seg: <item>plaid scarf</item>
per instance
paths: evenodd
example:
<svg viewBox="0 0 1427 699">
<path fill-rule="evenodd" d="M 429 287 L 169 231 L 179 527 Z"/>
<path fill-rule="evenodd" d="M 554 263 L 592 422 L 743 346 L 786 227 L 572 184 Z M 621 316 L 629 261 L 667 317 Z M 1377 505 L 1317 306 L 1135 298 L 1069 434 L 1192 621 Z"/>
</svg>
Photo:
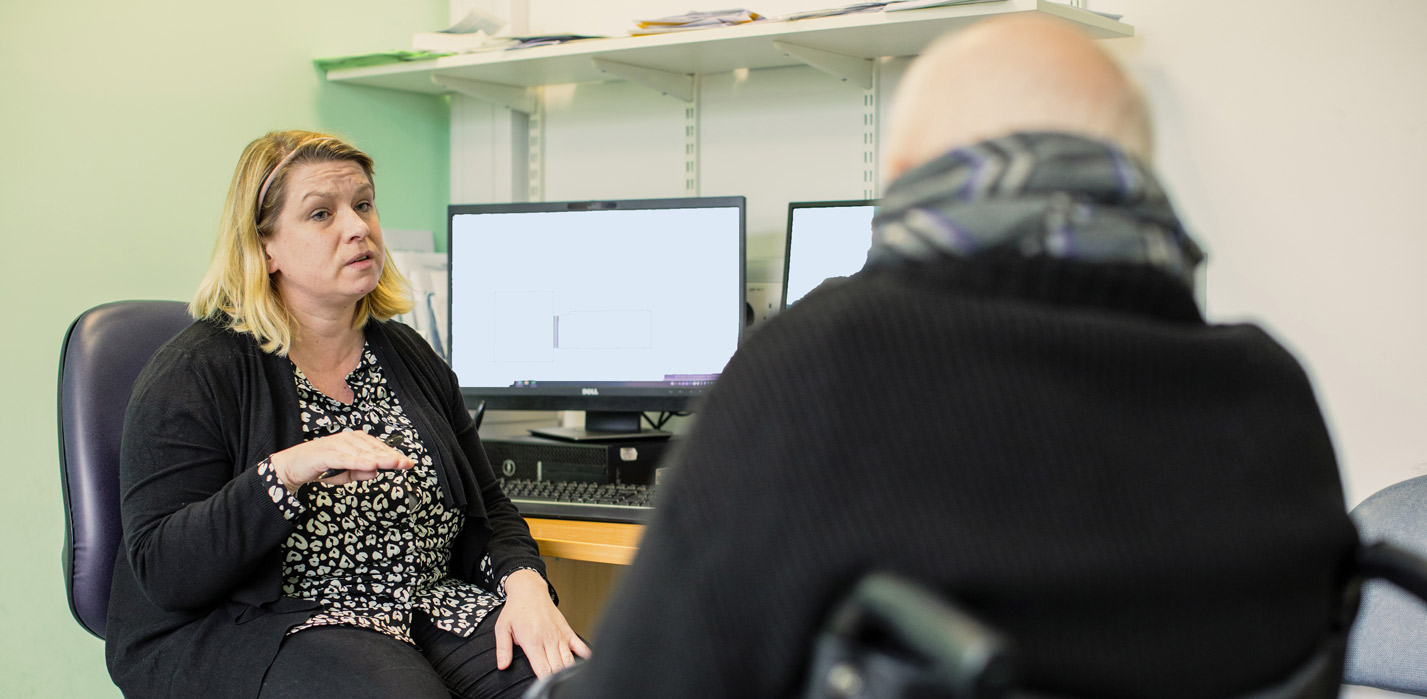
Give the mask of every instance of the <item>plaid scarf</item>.
<svg viewBox="0 0 1427 699">
<path fill-rule="evenodd" d="M 1042 255 L 1079 261 L 1145 264 L 1161 269 L 1193 290 L 1195 269 L 1205 256 L 1184 229 L 1159 183 L 1143 165 L 1112 145 L 1065 133 L 1033 132 L 1010 135 L 954 150 L 906 173 L 889 186 L 873 223 L 873 240 L 867 266 L 929 261 L 943 256 L 968 257 L 994 250 L 1014 250 L 1027 257 Z"/>
</svg>

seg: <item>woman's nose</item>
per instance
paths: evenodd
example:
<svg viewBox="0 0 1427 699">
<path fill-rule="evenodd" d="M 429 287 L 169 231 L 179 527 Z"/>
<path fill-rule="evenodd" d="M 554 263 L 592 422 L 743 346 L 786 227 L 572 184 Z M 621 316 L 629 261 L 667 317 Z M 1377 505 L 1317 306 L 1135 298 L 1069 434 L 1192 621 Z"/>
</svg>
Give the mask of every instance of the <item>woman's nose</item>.
<svg viewBox="0 0 1427 699">
<path fill-rule="evenodd" d="M 342 221 L 344 234 L 348 240 L 360 240 L 366 238 L 370 233 L 370 225 L 366 218 L 356 211 L 350 208 L 346 208 L 342 213 L 343 220 Z"/>
</svg>

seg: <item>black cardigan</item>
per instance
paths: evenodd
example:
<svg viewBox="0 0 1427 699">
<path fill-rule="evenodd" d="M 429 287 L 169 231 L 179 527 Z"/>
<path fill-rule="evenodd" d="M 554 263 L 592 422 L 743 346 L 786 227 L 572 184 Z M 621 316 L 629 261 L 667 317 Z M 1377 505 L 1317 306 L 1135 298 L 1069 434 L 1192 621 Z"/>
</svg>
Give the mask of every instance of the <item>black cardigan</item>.
<svg viewBox="0 0 1427 699">
<path fill-rule="evenodd" d="M 703 407 L 635 560 L 600 621 L 597 653 L 556 696 L 595 699 L 789 696 L 808 663 L 812 637 L 836 599 L 867 571 L 882 569 L 923 580 L 1006 632 L 1019 647 L 1024 680 L 1032 688 L 1096 697 L 1207 697 L 1239 692 L 1282 677 L 1331 626 L 1356 538 L 1345 508 L 1333 450 L 1309 382 L 1291 354 L 1253 325 L 1205 325 L 1186 289 L 1150 268 L 1013 257 L 864 271 L 842 284 L 816 291 L 753 335 L 733 359 Z"/>
<path fill-rule="evenodd" d="M 127 409 L 121 455 L 121 505 L 125 542 L 117 557 L 108 618 L 106 653 L 111 676 L 127 697 L 256 697 L 263 675 L 287 629 L 310 615 L 315 603 L 282 596 L 280 546 L 294 529 L 267 495 L 254 467 L 268 455 L 303 441 L 291 362 L 261 351 L 253 339 L 200 320 L 162 347 L 138 377 Z M 450 574 L 464 581 L 479 581 L 479 561 L 489 551 L 498 579 L 522 566 L 545 570 L 527 526 L 498 486 L 453 374 L 419 335 L 403 324 L 370 322 L 365 337 L 431 454 L 448 503 L 466 510 L 466 527 L 454 542 Z"/>
</svg>

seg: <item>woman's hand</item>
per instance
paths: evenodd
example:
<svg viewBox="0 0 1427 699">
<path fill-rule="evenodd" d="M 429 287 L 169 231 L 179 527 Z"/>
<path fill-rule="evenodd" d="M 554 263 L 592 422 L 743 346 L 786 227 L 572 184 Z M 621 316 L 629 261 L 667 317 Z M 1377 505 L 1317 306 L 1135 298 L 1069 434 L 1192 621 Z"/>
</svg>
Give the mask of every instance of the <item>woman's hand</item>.
<svg viewBox="0 0 1427 699">
<path fill-rule="evenodd" d="M 358 431 L 345 431 L 302 443 L 271 455 L 270 462 L 279 478 L 289 491 L 295 493 L 303 484 L 319 480 L 329 483 L 338 484 L 375 478 L 380 470 L 409 469 L 414 465 L 410 458 L 372 435 Z M 339 469 L 334 475 L 322 477 L 330 469 Z"/>
<path fill-rule="evenodd" d="M 590 649 L 574 632 L 551 600 L 546 581 L 533 570 L 518 570 L 508 576 L 505 582 L 506 600 L 499 613 L 496 624 L 497 668 L 503 670 L 511 666 L 514 644 L 521 647 L 537 677 L 542 677 L 573 665 L 575 655 L 585 658 L 590 657 Z"/>
</svg>

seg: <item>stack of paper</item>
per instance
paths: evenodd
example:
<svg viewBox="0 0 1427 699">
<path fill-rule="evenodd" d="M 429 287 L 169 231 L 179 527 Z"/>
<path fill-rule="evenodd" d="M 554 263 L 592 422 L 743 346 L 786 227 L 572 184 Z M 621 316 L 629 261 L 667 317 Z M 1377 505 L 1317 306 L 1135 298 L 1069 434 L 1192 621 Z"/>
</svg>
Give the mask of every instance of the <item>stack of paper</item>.
<svg viewBox="0 0 1427 699">
<path fill-rule="evenodd" d="M 460 53 L 499 48 L 496 44 L 505 40 L 501 39 L 494 39 L 490 36 L 505 26 L 505 20 L 477 9 L 472 8 L 463 19 L 444 30 L 433 32 L 418 32 L 413 37 L 413 49 L 421 51 L 452 53 Z"/>
<path fill-rule="evenodd" d="M 880 2 L 865 2 L 852 4 L 840 7 L 799 12 L 787 15 L 770 18 L 775 21 L 790 21 L 877 11 L 882 9 L 888 4 L 888 0 L 884 0 Z"/>
<path fill-rule="evenodd" d="M 431 60 L 452 54 L 444 52 L 391 50 L 380 52 L 345 56 L 313 59 L 319 69 L 326 71 L 366 67 L 409 61 Z"/>
<path fill-rule="evenodd" d="M 446 337 L 449 282 L 446 253 L 394 251 L 393 250 L 389 252 L 391 261 L 406 277 L 411 290 L 414 307 L 410 312 L 397 316 L 396 320 L 405 323 L 418 331 L 444 359 L 449 356 L 448 338 Z"/>
<path fill-rule="evenodd" d="M 761 15 L 744 9 L 701 12 L 694 12 L 662 18 L 637 21 L 638 29 L 631 30 L 631 34 L 635 36 L 666 33 L 690 30 L 737 25 L 763 19 Z"/>
<path fill-rule="evenodd" d="M 563 34 L 565 35 L 545 35 L 521 37 L 513 37 L 514 43 L 507 48 L 511 50 L 529 48 L 566 43 L 566 42 L 589 39 L 606 38 L 601 36 L 585 35 Z"/>
<path fill-rule="evenodd" d="M 894 0 L 886 5 L 885 12 L 901 11 L 927 8 L 1001 1 L 1003 0 Z"/>
<path fill-rule="evenodd" d="M 494 44 L 509 41 L 503 38 L 492 38 L 483 33 L 465 34 L 454 34 L 443 32 L 421 32 L 413 35 L 413 49 L 447 53 L 463 53 L 488 49 Z"/>
</svg>

